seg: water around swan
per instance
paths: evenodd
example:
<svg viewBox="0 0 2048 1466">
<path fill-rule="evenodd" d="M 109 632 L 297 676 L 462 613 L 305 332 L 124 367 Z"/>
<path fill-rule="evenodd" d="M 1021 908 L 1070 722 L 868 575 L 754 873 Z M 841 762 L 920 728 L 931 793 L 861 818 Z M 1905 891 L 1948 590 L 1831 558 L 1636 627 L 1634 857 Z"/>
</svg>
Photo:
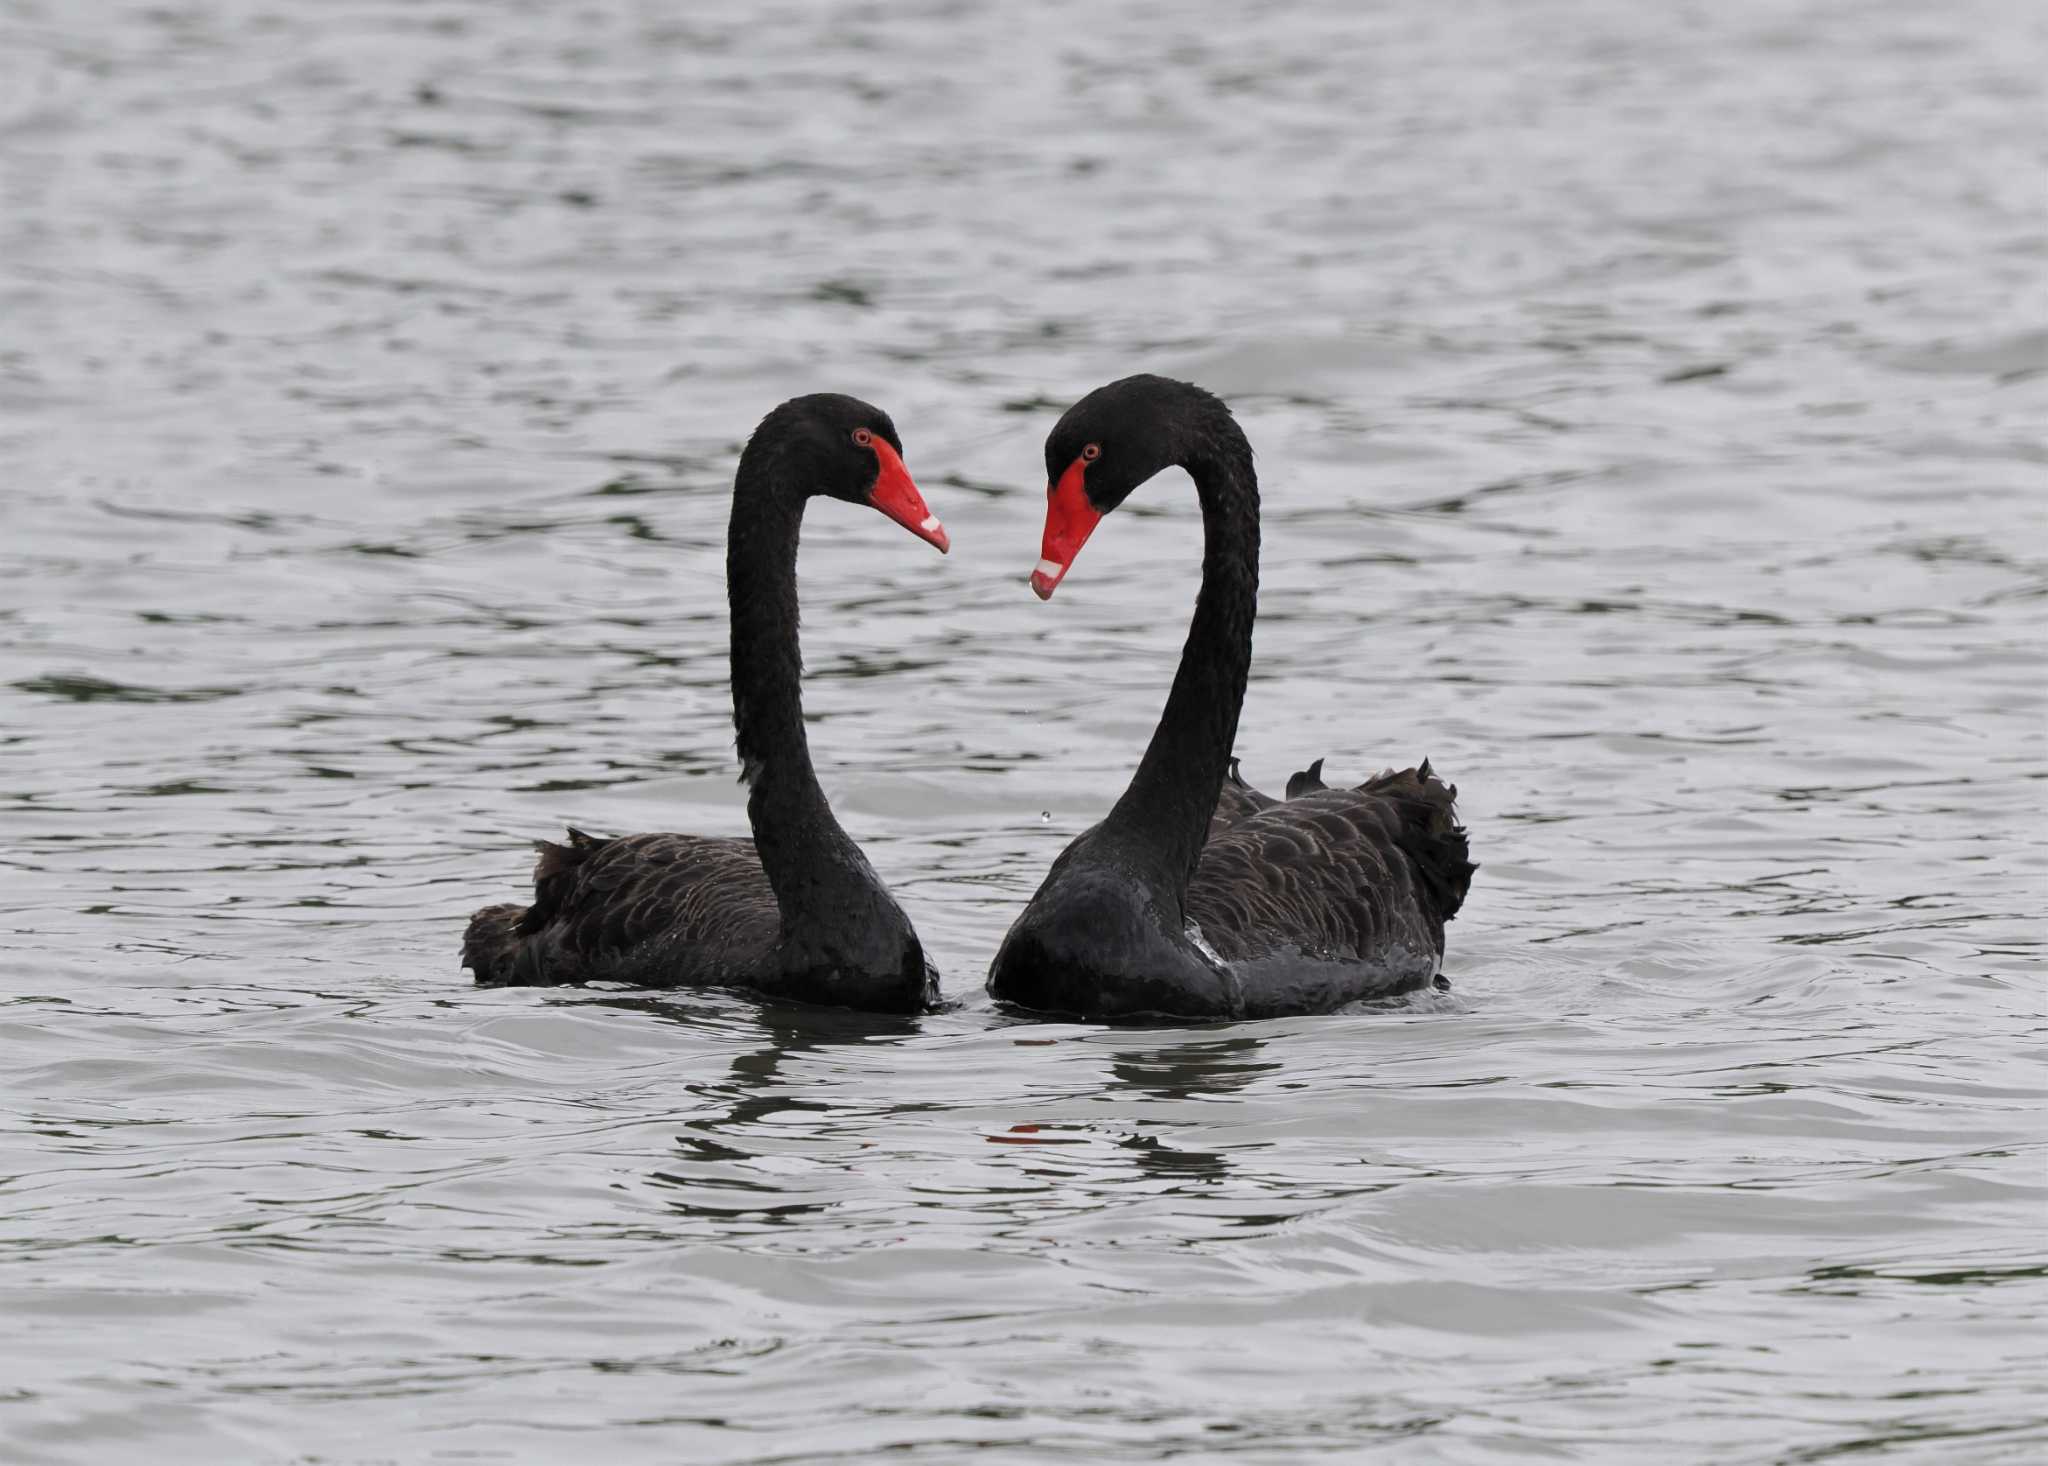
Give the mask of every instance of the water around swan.
<svg viewBox="0 0 2048 1466">
<path fill-rule="evenodd" d="M 0 985 L 6 1011 L 0 1456 L 10 1461 L 987 1460 L 2033 1460 L 2048 1444 L 2041 1037 L 2048 493 L 2042 19 L 2025 4 L 1381 7 L 258 3 L 22 0 L 0 11 Z M 1045 429 L 1080 391 L 1138 368 L 1187 375 L 1230 395 L 1259 452 L 1267 492 L 1262 618 L 1240 752 L 1269 788 L 1314 756 L 1351 775 L 1427 754 L 1460 786 L 1482 871 L 1452 940 L 1450 997 L 1389 1014 L 1143 1031 L 1009 1022 L 979 994 L 988 956 L 1049 858 L 1120 789 L 1163 699 L 1195 585 L 1200 526 L 1184 480 L 1162 478 L 1098 535 L 1053 604 L 1032 599 Z M 817 505 L 802 556 L 812 737 L 828 790 L 935 950 L 956 1008 L 907 1023 L 774 1010 L 738 997 L 472 990 L 454 965 L 463 916 L 518 889 L 526 839 L 561 827 L 743 829 L 724 686 L 723 515 L 737 443 L 775 400 L 823 387 L 885 404 L 956 547 L 944 560 L 871 513 Z"/>
</svg>

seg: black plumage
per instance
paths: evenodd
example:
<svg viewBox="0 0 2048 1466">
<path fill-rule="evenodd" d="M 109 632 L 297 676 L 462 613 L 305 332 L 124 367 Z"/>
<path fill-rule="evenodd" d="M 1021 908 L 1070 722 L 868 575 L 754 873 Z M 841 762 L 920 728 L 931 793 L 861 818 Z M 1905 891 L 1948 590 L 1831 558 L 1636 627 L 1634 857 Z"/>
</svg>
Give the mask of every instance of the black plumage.
<svg viewBox="0 0 2048 1466">
<path fill-rule="evenodd" d="M 1252 787 L 1243 779 L 1237 758 L 1233 756 L 1209 825 L 1208 839 L 1212 841 L 1230 826 L 1278 803 L 1275 799 Z"/>
<path fill-rule="evenodd" d="M 768 416 L 746 446 L 736 477 L 727 552 L 734 718 L 753 840 L 656 833 L 601 839 L 572 829 L 564 843 L 539 842 L 532 904 L 487 906 L 471 918 L 461 960 L 482 985 L 545 985 L 611 981 L 656 987 L 742 986 L 783 998 L 884 1011 L 916 1011 L 937 1000 L 939 982 L 907 918 L 830 810 L 811 764 L 801 706 L 795 564 L 804 503 L 815 493 L 876 506 L 943 550 L 947 539 L 900 465 L 900 440 L 885 413 L 853 398 L 819 394 L 785 403 Z"/>
<path fill-rule="evenodd" d="M 1249 445 L 1223 402 L 1190 385 L 1142 375 L 1100 388 L 1069 410 L 1047 441 L 1047 473 L 1062 487 L 1050 495 L 1045 556 L 1034 584 L 1048 596 L 1094 523 L 1160 469 L 1177 463 L 1194 479 L 1206 526 L 1202 588 L 1168 704 L 1132 782 L 1109 815 L 1067 847 L 1012 927 L 990 969 L 989 990 L 998 1000 L 1020 1007 L 1107 1019 L 1252 1017 L 1319 1011 L 1414 990 L 1439 977 L 1446 925 L 1465 899 L 1473 869 L 1450 787 L 1423 764 L 1343 790 L 1325 786 L 1322 759 L 1288 779 L 1288 798 L 1277 802 L 1244 782 L 1230 753 L 1247 680 L 1257 588 L 1258 488 Z"/>
<path fill-rule="evenodd" d="M 1269 964 L 1283 981 L 1245 985 L 1246 1016 L 1295 1011 L 1410 990 L 1435 976 L 1444 946 L 1444 925 L 1462 905 L 1473 869 L 1454 809 L 1455 789 L 1434 777 L 1426 760 L 1419 768 L 1383 774 L 1350 790 L 1301 785 L 1285 800 L 1208 840 L 1185 896 L 1185 914 L 1210 950 L 1228 964 Z M 1327 993 L 1329 1002 L 1305 1000 L 1313 993 Z"/>
<path fill-rule="evenodd" d="M 1285 798 L 1292 800 L 1306 793 L 1323 790 L 1328 787 L 1322 776 L 1324 760 L 1319 757 L 1306 770 L 1296 772 L 1290 776 L 1286 785 Z"/>
<path fill-rule="evenodd" d="M 778 907 L 753 840 L 662 833 L 600 839 L 571 828 L 565 843 L 537 842 L 534 903 L 529 907 L 493 906 L 479 912 L 464 940 L 464 962 L 484 985 L 537 985 L 612 980 L 654 986 L 677 986 L 685 970 L 690 985 L 749 984 L 748 974 L 761 953 L 771 948 L 781 928 Z"/>
</svg>

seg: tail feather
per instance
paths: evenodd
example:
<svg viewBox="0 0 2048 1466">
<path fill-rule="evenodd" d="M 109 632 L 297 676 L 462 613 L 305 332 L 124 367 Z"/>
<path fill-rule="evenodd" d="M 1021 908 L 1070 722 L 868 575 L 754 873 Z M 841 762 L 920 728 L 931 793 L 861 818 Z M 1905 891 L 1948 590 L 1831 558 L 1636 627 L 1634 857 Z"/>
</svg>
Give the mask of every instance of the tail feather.
<svg viewBox="0 0 2048 1466">
<path fill-rule="evenodd" d="M 1387 800 L 1400 817 L 1399 846 L 1411 859 L 1424 895 L 1443 921 L 1453 919 L 1465 901 L 1477 865 L 1470 860 L 1466 829 L 1457 822 L 1455 806 L 1456 788 L 1435 776 L 1426 758 L 1418 768 L 1380 774 L 1358 788 Z"/>
<path fill-rule="evenodd" d="M 548 980 L 538 973 L 544 945 L 532 939 L 547 928 L 574 891 L 579 869 L 591 856 L 611 842 L 571 827 L 565 842 L 535 841 L 534 904 L 524 907 L 506 903 L 477 910 L 464 933 L 461 965 L 472 970 L 479 985 L 528 985 Z"/>
<path fill-rule="evenodd" d="M 482 908 L 473 915 L 465 931 L 462 946 L 461 966 L 470 969 L 479 985 L 503 985 L 510 982 L 521 941 L 517 928 L 526 909 L 514 904 L 502 904 Z"/>
</svg>

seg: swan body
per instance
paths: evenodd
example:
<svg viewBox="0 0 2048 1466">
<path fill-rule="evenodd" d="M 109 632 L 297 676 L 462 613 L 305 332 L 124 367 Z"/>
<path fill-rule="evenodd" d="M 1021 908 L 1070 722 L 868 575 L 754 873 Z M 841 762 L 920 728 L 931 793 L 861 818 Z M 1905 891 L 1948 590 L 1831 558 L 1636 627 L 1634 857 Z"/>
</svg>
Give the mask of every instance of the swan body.
<svg viewBox="0 0 2048 1466">
<path fill-rule="evenodd" d="M 565 842 L 539 842 L 532 903 L 491 905 L 474 914 L 464 937 L 462 961 L 481 985 L 550 985 L 608 981 L 655 987 L 741 987 L 786 999 L 882 1011 L 917 1011 L 937 1001 L 939 980 L 908 919 L 830 810 L 810 760 L 801 708 L 795 574 L 798 533 L 806 500 L 817 493 L 873 506 L 944 551 L 950 542 L 901 463 L 901 443 L 887 415 L 858 399 L 824 394 L 794 399 L 768 415 L 742 454 L 735 485 L 727 558 L 734 716 L 753 839 L 661 833 L 599 838 L 571 829 Z"/>
<path fill-rule="evenodd" d="M 1423 764 L 1339 790 L 1324 785 L 1321 760 L 1288 780 L 1288 799 L 1274 800 L 1243 782 L 1231 753 L 1248 672 L 1257 583 L 1258 489 L 1249 445 L 1223 402 L 1193 385 L 1142 375 L 1101 387 L 1070 409 L 1047 440 L 1049 496 L 1045 542 L 1033 589 L 1049 598 L 1096 524 L 1160 469 L 1178 463 L 1194 478 L 1206 525 L 1202 589 L 1166 709 L 1131 783 L 1108 816 L 1066 848 L 1009 931 L 990 969 L 989 993 L 1009 1006 L 1102 1019 L 1245 1018 L 1316 1012 L 1413 991 L 1438 979 L 1446 924 L 1459 911 L 1474 869 L 1455 811 L 1455 791 Z"/>
</svg>

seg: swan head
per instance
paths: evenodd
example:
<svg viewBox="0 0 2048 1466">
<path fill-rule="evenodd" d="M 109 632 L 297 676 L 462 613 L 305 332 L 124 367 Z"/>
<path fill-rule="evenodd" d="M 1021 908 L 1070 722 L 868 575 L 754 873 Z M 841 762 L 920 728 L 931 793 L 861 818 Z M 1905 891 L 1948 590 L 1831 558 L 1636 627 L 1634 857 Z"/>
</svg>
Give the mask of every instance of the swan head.
<svg viewBox="0 0 2048 1466">
<path fill-rule="evenodd" d="M 795 485 L 804 497 L 818 495 L 872 507 L 945 553 L 951 545 L 946 529 L 929 508 L 903 461 L 901 440 L 893 421 L 879 408 L 849 395 L 822 393 L 790 399 L 768 415 L 747 446 L 747 456 L 763 450 L 779 458 L 777 480 Z"/>
<path fill-rule="evenodd" d="M 1069 408 L 1049 435 L 1045 447 L 1048 505 L 1040 560 L 1030 579 L 1039 598 L 1048 599 L 1101 519 L 1121 505 L 1135 489 L 1165 469 L 1204 455 L 1217 435 L 1219 421 L 1237 433 L 1226 404 L 1212 394 L 1192 384 L 1143 373 L 1118 380 L 1093 391 Z"/>
</svg>

